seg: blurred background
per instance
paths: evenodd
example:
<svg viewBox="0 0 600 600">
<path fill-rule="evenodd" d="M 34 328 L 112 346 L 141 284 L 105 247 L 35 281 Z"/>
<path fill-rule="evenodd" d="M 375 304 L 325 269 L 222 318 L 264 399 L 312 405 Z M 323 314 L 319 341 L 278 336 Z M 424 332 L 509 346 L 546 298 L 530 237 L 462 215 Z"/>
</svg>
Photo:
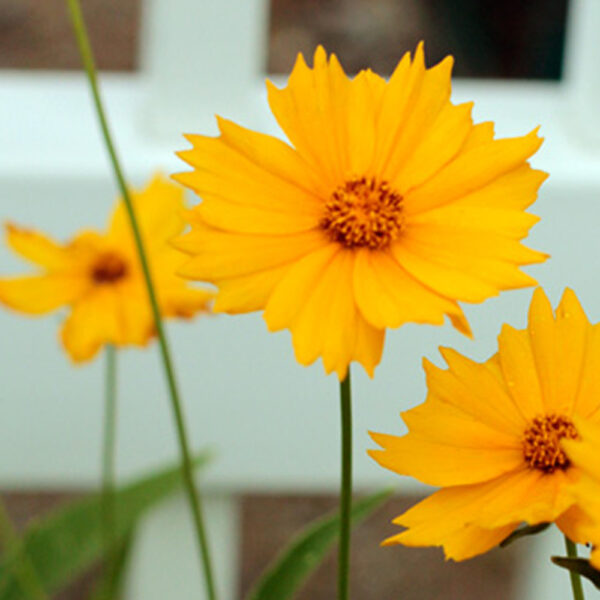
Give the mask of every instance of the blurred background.
<svg viewBox="0 0 600 600">
<path fill-rule="evenodd" d="M 279 74 L 288 73 L 298 51 L 310 56 L 319 42 L 339 56 L 346 72 L 355 72 L 367 66 L 380 73 L 390 73 L 403 53 L 414 48 L 418 40 L 426 40 L 428 64 L 433 64 L 449 53 L 456 57 L 455 76 L 473 78 L 555 80 L 561 79 L 567 9 L 567 0 L 493 1 L 477 0 L 271 0 L 265 72 Z M 503 600 L 516 599 L 516 567 L 525 550 L 521 547 L 493 553 L 458 566 L 444 563 L 441 552 L 434 550 L 381 549 L 377 544 L 394 530 L 389 521 L 417 498 L 408 495 L 393 501 L 358 529 L 353 549 L 355 597 L 363 600 L 388 599 Z M 37 70 L 77 70 L 80 64 L 63 0 L 0 0 L 0 69 Z M 289 538 L 301 526 L 336 505 L 332 495 L 281 495 L 260 493 L 243 496 L 241 506 L 240 591 L 244 591 Z M 134 72 L 139 68 L 141 0 L 86 0 L 82 2 L 100 70 Z M 40 490 L 35 493 L 9 492 L 9 508 L 19 527 L 32 517 L 73 496 L 70 490 Z M 334 594 L 334 561 L 332 557 L 319 571 L 299 598 L 303 600 L 329 600 Z M 83 598 L 93 574 L 56 598 L 68 600 Z"/>
<path fill-rule="evenodd" d="M 319 42 L 343 58 L 343 65 L 349 73 L 368 66 L 378 73 L 391 73 L 403 51 L 414 48 L 419 40 L 426 40 L 428 60 L 434 64 L 449 53 L 456 57 L 455 77 L 560 79 L 568 0 L 503 1 L 469 0 L 271 0 L 267 71 L 271 73 L 288 73 L 298 51 L 310 56 Z M 60 0 L 0 0 L 0 68 L 31 69 L 77 69 L 80 63 L 65 14 L 64 2 Z M 138 66 L 138 46 L 140 15 L 140 0 L 84 0 L 83 5 L 100 70 L 135 70 Z"/>
</svg>

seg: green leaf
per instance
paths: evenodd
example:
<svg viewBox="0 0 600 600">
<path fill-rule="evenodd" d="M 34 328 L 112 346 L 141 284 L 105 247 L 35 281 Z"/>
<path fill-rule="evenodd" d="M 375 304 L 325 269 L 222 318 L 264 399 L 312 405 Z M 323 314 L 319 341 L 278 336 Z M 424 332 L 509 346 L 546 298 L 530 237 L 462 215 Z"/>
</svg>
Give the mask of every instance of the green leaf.
<svg viewBox="0 0 600 600">
<path fill-rule="evenodd" d="M 26 553 L 40 580 L 47 592 L 52 593 L 81 575 L 102 557 L 104 549 L 103 542 L 100 496 L 94 496 L 72 503 L 53 512 L 33 523 L 24 532 L 21 551 Z M 182 481 L 180 467 L 177 465 L 153 474 L 119 489 L 116 493 L 115 538 L 122 541 L 129 534 L 140 517 L 150 508 L 175 491 Z M 0 565 L 0 600 L 22 600 L 21 590 L 13 575 L 14 561 L 20 560 L 17 553 L 5 556 Z M 195 467 L 207 463 L 208 454 L 204 452 L 194 460 Z"/>
<path fill-rule="evenodd" d="M 590 563 L 589 560 L 582 558 L 575 558 L 552 556 L 551 561 L 558 566 L 566 569 L 572 572 L 577 573 L 591 581 L 597 589 L 600 589 L 600 571 L 596 570 Z"/>
<path fill-rule="evenodd" d="M 339 511 L 337 510 L 329 515 L 314 522 L 296 537 L 290 544 L 267 568 L 259 580 L 247 596 L 245 600 L 285 600 L 291 598 L 306 579 L 319 565 L 338 538 Z M 354 503 L 351 516 L 353 525 L 357 524 L 385 502 L 394 492 L 387 490 L 373 495 Z"/>
<path fill-rule="evenodd" d="M 100 580 L 94 587 L 88 599 L 89 600 L 120 600 L 123 596 L 123 587 L 134 536 L 132 531 L 114 548 L 107 566 L 102 568 L 104 571 Z"/>
<path fill-rule="evenodd" d="M 523 537 L 537 534 L 547 529 L 552 523 L 544 523 L 546 522 L 533 525 L 529 525 L 523 526 L 519 528 L 514 531 L 506 538 L 502 542 L 498 545 L 503 548 L 511 544 L 515 541 Z"/>
</svg>

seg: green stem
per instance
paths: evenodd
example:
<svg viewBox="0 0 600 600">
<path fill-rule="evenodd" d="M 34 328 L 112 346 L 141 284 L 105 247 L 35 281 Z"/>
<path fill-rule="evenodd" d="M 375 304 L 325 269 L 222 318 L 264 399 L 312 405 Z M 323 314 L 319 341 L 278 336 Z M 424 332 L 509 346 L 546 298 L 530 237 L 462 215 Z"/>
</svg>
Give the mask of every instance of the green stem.
<svg viewBox="0 0 600 600">
<path fill-rule="evenodd" d="M 352 421 L 351 398 L 350 368 L 346 377 L 340 384 L 341 434 L 341 476 L 340 499 L 340 520 L 338 562 L 338 600 L 348 600 L 349 594 L 349 568 L 350 546 L 350 522 L 352 495 Z"/>
<path fill-rule="evenodd" d="M 102 522 L 104 549 L 104 576 L 108 577 L 116 542 L 116 517 L 115 494 L 115 460 L 116 416 L 116 351 L 113 345 L 107 345 L 105 351 L 106 364 L 105 381 L 104 435 L 103 440 L 102 465 Z"/>
<path fill-rule="evenodd" d="M 98 89 L 95 66 L 87 32 L 78 0 L 66 0 L 69 10 L 80 53 L 89 81 L 94 103 L 104 140 L 130 222 L 148 293 L 172 406 L 180 448 L 183 478 L 193 518 L 209 600 L 216 600 L 216 594 L 209 550 L 204 527 L 200 499 L 194 483 L 191 457 L 182 408 L 176 383 L 172 361 L 147 258 L 135 211 L 112 140 Z"/>
<path fill-rule="evenodd" d="M 27 598 L 31 600 L 48 600 L 48 597 L 41 583 L 34 567 L 25 551 L 6 508 L 4 503 L 0 498 L 0 539 L 5 555 L 10 556 L 13 567 L 13 573 L 19 586 Z"/>
<path fill-rule="evenodd" d="M 569 571 L 572 590 L 574 600 L 584 600 L 584 596 L 581 578 L 579 574 L 572 571 Z M 564 537 L 567 554 L 569 558 L 578 558 L 576 543 L 573 542 L 565 535 Z"/>
</svg>

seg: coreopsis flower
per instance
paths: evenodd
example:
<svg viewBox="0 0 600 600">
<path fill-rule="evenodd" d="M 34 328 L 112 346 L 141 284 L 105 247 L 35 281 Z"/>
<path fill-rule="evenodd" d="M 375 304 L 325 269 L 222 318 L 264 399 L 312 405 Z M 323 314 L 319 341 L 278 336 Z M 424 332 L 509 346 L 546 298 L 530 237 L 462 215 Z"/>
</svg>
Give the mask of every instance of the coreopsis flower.
<svg viewBox="0 0 600 600">
<path fill-rule="evenodd" d="M 350 361 L 359 361 L 371 376 L 380 359 L 386 330 L 408 322 L 442 324 L 446 314 L 457 329 L 469 335 L 469 326 L 457 301 L 480 302 L 502 290 L 530 286 L 536 282 L 518 267 L 543 261 L 547 256 L 519 244 L 537 218 L 523 211 L 533 202 L 545 174 L 530 167 L 527 160 L 542 143 L 535 130 L 524 137 L 495 140 L 491 121 L 474 125 L 471 116 L 472 103 L 455 105 L 450 102 L 452 57 L 427 70 L 421 44 L 412 60 L 409 52 L 403 57 L 388 82 L 368 69 L 349 80 L 334 54 L 328 57 L 321 46 L 315 52 L 313 69 L 299 55 L 286 88 L 279 89 L 267 81 L 269 106 L 290 143 L 244 128 L 218 117 L 220 136 L 186 135 L 194 148 L 178 153 L 194 170 L 174 176 L 203 199 L 188 215 L 192 230 L 176 243 L 193 257 L 179 272 L 185 277 L 214 283 L 218 289 L 214 310 L 232 314 L 263 310 L 269 331 L 290 329 L 297 360 L 306 365 L 322 357 L 325 370 L 344 378 Z"/>
<path fill-rule="evenodd" d="M 400 437 L 376 433 L 371 436 L 383 449 L 370 451 L 370 455 L 383 467 L 441 488 L 393 521 L 407 529 L 384 541 L 384 545 L 442 546 L 448 559 L 462 560 L 487 551 L 505 538 L 521 523 L 534 524 L 554 521 L 568 536 L 576 528 L 582 516 L 570 485 L 579 478 L 580 468 L 570 460 L 561 447 L 561 441 L 578 438 L 577 419 L 598 421 L 600 417 L 600 324 L 590 325 L 573 291 L 566 289 L 555 315 L 542 289 L 536 289 L 530 305 L 528 327 L 519 331 L 505 324 L 498 339 L 498 353 L 484 363 L 474 362 L 449 349 L 441 349 L 449 368 L 445 370 L 424 361 L 429 393 L 424 403 L 402 414 L 409 433 Z"/>
<path fill-rule="evenodd" d="M 145 346 L 156 332 L 141 268 L 129 223 L 123 203 L 119 200 L 106 233 L 84 230 L 66 244 L 59 244 L 40 233 L 11 224 L 7 224 L 7 244 L 19 255 L 40 268 L 34 274 L 0 279 L 0 302 L 17 311 L 32 315 L 42 315 L 66 306 L 70 312 L 62 327 L 61 336 L 64 347 L 74 361 L 84 361 L 93 357 L 103 344 Z M 183 231 L 184 189 L 158 176 L 142 191 L 132 194 L 148 256 L 162 316 L 190 318 L 199 311 L 206 311 L 213 293 L 192 287 L 175 273 L 187 257 L 170 245 L 169 240 Z"/>
<path fill-rule="evenodd" d="M 574 541 L 582 543 L 590 543 L 592 547 L 590 562 L 596 569 L 600 570 L 600 429 L 600 415 L 592 415 L 591 419 L 576 419 L 575 424 L 580 436 L 578 440 L 563 440 L 562 445 L 569 460 L 581 473 L 579 479 L 573 484 L 572 489 L 576 499 L 579 513 L 577 518 L 566 533 Z"/>
</svg>

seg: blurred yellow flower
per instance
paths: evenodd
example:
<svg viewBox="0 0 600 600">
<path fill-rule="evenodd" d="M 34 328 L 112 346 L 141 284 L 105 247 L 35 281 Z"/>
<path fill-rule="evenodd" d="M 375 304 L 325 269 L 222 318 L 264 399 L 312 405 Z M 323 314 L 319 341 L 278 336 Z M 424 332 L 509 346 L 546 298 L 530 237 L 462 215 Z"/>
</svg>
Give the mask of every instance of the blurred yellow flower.
<svg viewBox="0 0 600 600">
<path fill-rule="evenodd" d="M 0 279 L 0 302 L 18 311 L 33 315 L 45 314 L 64 306 L 70 307 L 71 311 L 62 328 L 61 336 L 64 347 L 75 362 L 91 359 L 103 344 L 126 345 L 146 345 L 155 332 L 148 297 L 124 204 L 119 201 L 106 234 L 88 230 L 82 232 L 66 245 L 58 244 L 37 232 L 11 224 L 7 225 L 7 243 L 14 251 L 40 268 L 40 272 L 31 275 Z M 183 231 L 184 190 L 180 187 L 158 176 L 151 181 L 145 190 L 132 194 L 146 247 L 162 314 L 166 317 L 175 316 L 189 318 L 199 311 L 207 310 L 212 293 L 194 288 L 174 273 L 186 259 L 184 255 L 170 245 L 169 241 Z"/>
<path fill-rule="evenodd" d="M 534 285 L 534 280 L 520 271 L 519 266 L 543 261 L 547 257 L 518 243 L 538 219 L 523 210 L 532 203 L 546 174 L 532 169 L 526 161 L 542 144 L 535 131 L 513 139 L 493 140 L 493 123 L 472 124 L 472 102 L 454 106 L 450 101 L 452 57 L 427 70 L 421 44 L 412 59 L 408 52 L 402 59 L 388 82 L 368 69 L 349 80 L 334 54 L 328 58 L 322 46 L 316 49 L 312 70 L 299 55 L 286 87 L 280 90 L 267 81 L 269 106 L 291 145 L 218 118 L 220 137 L 187 135 L 194 148 L 178 153 L 195 170 L 174 177 L 200 195 L 203 201 L 188 214 L 192 230 L 176 243 L 193 257 L 179 272 L 187 278 L 211 282 L 219 287 L 214 310 L 235 314 L 263 309 L 269 330 L 291 329 L 297 361 L 308 365 L 321 356 L 326 372 L 335 371 L 342 380 L 351 361 L 359 361 L 371 376 L 381 357 L 385 330 L 409 322 L 443 324 L 445 314 L 462 333 L 470 334 L 469 325 L 456 301 L 480 302 L 502 290 Z"/>
<path fill-rule="evenodd" d="M 408 529 L 384 541 L 385 545 L 442 546 L 448 559 L 462 560 L 487 551 L 505 538 L 521 523 L 555 522 L 569 537 L 582 517 L 570 485 L 579 478 L 580 468 L 571 462 L 561 447 L 561 440 L 578 438 L 577 417 L 600 423 L 600 323 L 591 326 L 573 291 L 566 289 L 555 316 L 546 295 L 538 288 L 533 294 L 527 329 L 519 331 L 505 324 L 498 340 L 499 352 L 483 364 L 474 362 L 449 349 L 441 349 L 449 368 L 444 370 L 424 361 L 428 387 L 426 402 L 401 415 L 410 432 L 402 437 L 375 433 L 370 435 L 384 450 L 370 450 L 370 455 L 383 467 L 442 488 L 395 519 L 395 523 Z"/>
<path fill-rule="evenodd" d="M 576 419 L 575 424 L 580 435 L 580 440 L 564 440 L 562 444 L 571 463 L 581 472 L 581 476 L 573 485 L 572 490 L 575 495 L 580 513 L 578 519 L 574 520 L 567 534 L 573 541 L 592 544 L 592 551 L 590 557 L 590 562 L 596 569 L 600 570 L 600 430 L 600 415 L 593 415 L 593 418 L 588 420 Z"/>
</svg>

